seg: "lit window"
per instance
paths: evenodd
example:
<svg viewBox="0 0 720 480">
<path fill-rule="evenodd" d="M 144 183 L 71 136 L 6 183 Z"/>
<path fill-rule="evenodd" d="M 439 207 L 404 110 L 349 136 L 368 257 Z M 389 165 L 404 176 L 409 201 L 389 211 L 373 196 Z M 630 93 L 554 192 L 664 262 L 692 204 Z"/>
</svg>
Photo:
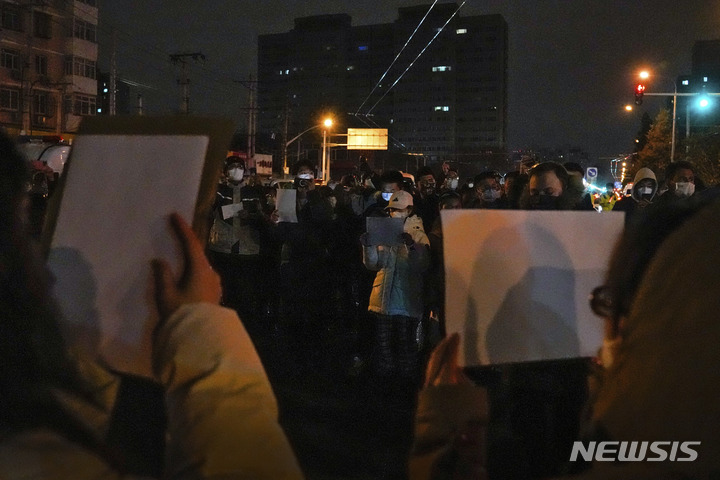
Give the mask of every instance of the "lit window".
<svg viewBox="0 0 720 480">
<path fill-rule="evenodd" d="M 441 72 L 450 71 L 452 70 L 451 66 L 436 66 L 432 67 L 432 69 L 433 72 Z"/>
<path fill-rule="evenodd" d="M 682 83 L 682 85 L 687 85 L 685 86 L 689 85 L 689 80 L 683 80 Z"/>
<path fill-rule="evenodd" d="M 449 111 L 449 106 L 435 106 L 434 109 L 436 111 Z"/>
<path fill-rule="evenodd" d="M 368 50 L 368 46 L 364 45 L 360 46 L 358 46 L 358 50 L 361 51 L 366 51 Z"/>
<path fill-rule="evenodd" d="M 703 77 L 703 82 L 708 82 L 708 77 Z"/>
<path fill-rule="evenodd" d="M 456 30 L 456 34 L 460 35 L 461 34 L 465 34 L 467 33 L 467 29 L 461 28 Z"/>
</svg>

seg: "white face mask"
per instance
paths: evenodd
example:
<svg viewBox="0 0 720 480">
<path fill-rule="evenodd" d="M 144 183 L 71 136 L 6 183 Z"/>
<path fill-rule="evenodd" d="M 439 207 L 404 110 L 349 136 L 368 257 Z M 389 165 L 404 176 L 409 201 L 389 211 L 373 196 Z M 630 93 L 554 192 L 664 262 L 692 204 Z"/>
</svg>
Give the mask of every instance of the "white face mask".
<svg viewBox="0 0 720 480">
<path fill-rule="evenodd" d="M 653 193 L 653 191 L 652 187 L 643 187 L 645 188 L 640 188 L 638 191 L 639 194 L 644 195 L 649 195 Z"/>
<path fill-rule="evenodd" d="M 314 179 L 314 176 L 312 174 L 308 173 L 299 174 L 297 178 L 306 180 L 310 180 Z"/>
<path fill-rule="evenodd" d="M 392 196 L 392 192 L 382 192 L 381 195 L 384 201 L 389 201 Z"/>
<path fill-rule="evenodd" d="M 454 178 L 452 179 L 448 179 L 447 183 L 446 181 L 447 188 L 451 189 L 452 190 L 456 190 L 458 186 L 459 182 L 459 180 L 458 178 Z"/>
<path fill-rule="evenodd" d="M 686 182 L 678 182 L 674 185 L 676 186 L 675 195 L 680 197 L 685 198 L 689 197 L 693 195 L 695 190 L 695 186 L 694 183 Z"/>
<path fill-rule="evenodd" d="M 229 179 L 233 181 L 238 182 L 242 181 L 244 175 L 244 171 L 243 169 L 235 168 L 231 168 L 233 169 L 229 169 L 227 174 Z"/>
<path fill-rule="evenodd" d="M 409 216 L 409 212 L 406 210 L 402 210 L 404 211 L 391 211 L 390 213 L 390 217 L 393 218 L 406 218 Z"/>
</svg>

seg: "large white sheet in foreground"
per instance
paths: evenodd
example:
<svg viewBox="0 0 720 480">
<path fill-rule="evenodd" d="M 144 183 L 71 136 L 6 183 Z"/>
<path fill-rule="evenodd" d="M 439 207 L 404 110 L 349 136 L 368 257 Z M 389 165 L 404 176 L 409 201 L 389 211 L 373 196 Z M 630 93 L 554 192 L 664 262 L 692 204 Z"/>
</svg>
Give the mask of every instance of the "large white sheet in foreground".
<svg viewBox="0 0 720 480">
<path fill-rule="evenodd" d="M 594 355 L 602 341 L 602 320 L 593 314 L 589 307 L 588 298 L 592 289 L 602 283 L 611 252 L 623 228 L 624 217 L 622 213 L 582 211 L 444 210 L 442 216 L 446 281 L 446 323 L 448 333 L 462 332 L 461 362 L 469 366 L 512 362 L 544 360 Z"/>
</svg>

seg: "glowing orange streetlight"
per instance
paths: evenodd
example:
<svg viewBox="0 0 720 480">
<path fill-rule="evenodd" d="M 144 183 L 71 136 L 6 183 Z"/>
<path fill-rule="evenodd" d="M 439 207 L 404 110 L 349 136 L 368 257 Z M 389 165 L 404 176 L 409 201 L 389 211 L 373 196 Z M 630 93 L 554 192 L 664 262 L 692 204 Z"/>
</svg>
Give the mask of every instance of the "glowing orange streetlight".
<svg viewBox="0 0 720 480">
<path fill-rule="evenodd" d="M 333 118 L 327 117 L 323 122 L 323 133 L 322 156 L 322 179 L 323 183 L 327 183 L 329 179 L 329 166 L 330 168 L 329 161 L 327 154 L 327 131 L 333 124 Z"/>
</svg>

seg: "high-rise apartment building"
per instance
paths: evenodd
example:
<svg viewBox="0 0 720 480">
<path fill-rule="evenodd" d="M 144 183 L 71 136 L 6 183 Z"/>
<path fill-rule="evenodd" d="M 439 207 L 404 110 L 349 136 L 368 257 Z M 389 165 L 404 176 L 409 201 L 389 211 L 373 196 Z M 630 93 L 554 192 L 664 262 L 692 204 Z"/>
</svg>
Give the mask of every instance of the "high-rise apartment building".
<svg viewBox="0 0 720 480">
<path fill-rule="evenodd" d="M 720 93 L 720 40 L 695 41 L 692 50 L 692 62 L 691 75 L 680 75 L 676 81 L 677 91 L 684 94 L 691 93 L 697 94 L 693 96 L 677 96 L 677 111 L 678 135 L 681 139 L 688 136 L 716 133 L 720 124 L 720 115 L 718 111 L 717 96 L 708 94 L 715 93 Z M 704 107 L 699 102 L 705 98 L 710 104 Z"/>
<path fill-rule="evenodd" d="M 501 15 L 463 16 L 456 14 L 459 5 L 447 2 L 430 9 L 430 5 L 400 8 L 398 18 L 394 23 L 352 27 L 349 15 L 325 15 L 295 19 L 295 29 L 285 33 L 259 36 L 258 71 L 258 129 L 288 139 L 319 122 L 325 113 L 332 113 L 341 126 L 389 128 L 390 148 L 399 152 L 420 154 L 431 163 L 443 160 L 470 162 L 505 153 L 507 133 L 507 67 L 508 35 L 506 22 Z"/>
<path fill-rule="evenodd" d="M 53 134 L 60 135 L 76 131 L 82 117 L 96 114 L 98 45 L 97 38 L 98 9 L 96 0 L 8 0 L 0 2 L 1 23 L 0 42 L 0 124 L 9 134 Z"/>
</svg>

